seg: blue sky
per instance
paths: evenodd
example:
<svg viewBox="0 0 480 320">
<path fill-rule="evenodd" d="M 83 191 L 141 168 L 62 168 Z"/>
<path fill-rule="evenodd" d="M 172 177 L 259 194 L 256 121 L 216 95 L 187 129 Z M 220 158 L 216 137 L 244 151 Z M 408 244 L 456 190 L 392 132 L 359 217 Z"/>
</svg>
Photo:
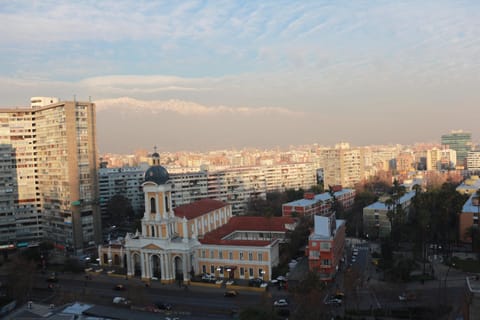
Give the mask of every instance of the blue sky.
<svg viewBox="0 0 480 320">
<path fill-rule="evenodd" d="M 0 107 L 26 105 L 30 96 L 55 96 L 70 100 L 74 94 L 80 99 L 91 97 L 102 108 L 113 108 L 115 99 L 129 97 L 138 105 L 158 105 L 170 100 L 191 102 L 213 111 L 221 107 L 230 111 L 220 121 L 240 121 L 234 113 L 261 108 L 285 118 L 282 124 L 288 125 L 288 118 L 295 122 L 300 134 L 312 137 L 297 142 L 328 144 L 344 140 L 356 145 L 440 140 L 440 135 L 452 129 L 464 129 L 472 132 L 474 139 L 478 139 L 479 133 L 476 116 L 480 100 L 480 1 L 279 1 L 0 1 L 0 35 Z M 264 131 L 279 125 L 265 115 Z M 181 112 L 170 105 L 169 112 Z M 230 145 L 237 145 L 232 135 Z M 285 110 L 297 115 L 295 119 Z M 282 144 L 272 140 L 271 145 Z"/>
</svg>

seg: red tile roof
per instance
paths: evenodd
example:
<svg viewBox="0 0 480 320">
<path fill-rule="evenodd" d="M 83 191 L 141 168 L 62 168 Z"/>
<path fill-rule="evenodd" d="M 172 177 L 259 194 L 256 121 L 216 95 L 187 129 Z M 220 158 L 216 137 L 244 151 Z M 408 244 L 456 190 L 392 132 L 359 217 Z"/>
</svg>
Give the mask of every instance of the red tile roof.
<svg viewBox="0 0 480 320">
<path fill-rule="evenodd" d="M 179 217 L 184 217 L 188 220 L 192 219 L 221 208 L 227 206 L 228 204 L 221 201 L 210 199 L 203 199 L 191 203 L 174 208 L 174 214 Z"/>
<path fill-rule="evenodd" d="M 236 216 L 231 218 L 227 224 L 217 229 L 205 234 L 203 238 L 198 240 L 203 244 L 231 245 L 236 246 L 266 246 L 270 244 L 271 240 L 234 240 L 222 239 L 227 235 L 235 231 L 263 231 L 268 232 L 270 231 L 283 232 L 287 231 L 286 224 L 295 224 L 295 219 L 288 217 L 274 217 L 268 218 L 262 217 L 240 216 Z"/>
</svg>

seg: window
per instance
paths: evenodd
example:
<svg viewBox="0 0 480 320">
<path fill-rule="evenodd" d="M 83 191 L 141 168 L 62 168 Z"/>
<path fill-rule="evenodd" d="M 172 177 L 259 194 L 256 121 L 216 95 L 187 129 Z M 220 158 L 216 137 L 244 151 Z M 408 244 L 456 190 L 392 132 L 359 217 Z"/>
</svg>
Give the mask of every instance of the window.
<svg viewBox="0 0 480 320">
<path fill-rule="evenodd" d="M 326 266 L 330 265 L 330 260 L 328 259 L 323 259 L 322 262 L 323 265 L 328 265 Z"/>
<path fill-rule="evenodd" d="M 233 252 L 230 251 L 229 254 L 229 259 L 232 260 L 233 260 Z"/>
<path fill-rule="evenodd" d="M 262 278 L 263 280 L 264 272 L 262 268 L 259 268 L 258 273 L 259 278 Z"/>
<path fill-rule="evenodd" d="M 151 213 L 156 213 L 155 197 L 154 199 L 153 196 L 150 200 L 150 209 Z"/>
<path fill-rule="evenodd" d="M 244 257 L 243 252 L 240 252 L 239 255 L 239 259 L 242 260 L 243 260 Z"/>
<path fill-rule="evenodd" d="M 242 266 L 240 269 L 240 277 L 242 277 L 242 279 L 245 275 L 245 270 Z"/>
<path fill-rule="evenodd" d="M 253 274 L 253 268 L 249 268 L 249 276 L 252 277 L 253 277 L 254 272 Z"/>
<path fill-rule="evenodd" d="M 253 253 L 251 252 L 248 253 L 249 259 L 251 262 L 253 259 Z"/>
<path fill-rule="evenodd" d="M 202 265 L 202 273 L 206 273 L 206 266 L 204 265 Z"/>
<path fill-rule="evenodd" d="M 214 257 L 214 250 L 210 250 L 210 258 L 213 259 Z"/>
<path fill-rule="evenodd" d="M 316 247 L 317 246 L 317 242 L 313 241 L 312 242 L 312 247 Z"/>
<path fill-rule="evenodd" d="M 321 256 L 320 255 L 318 251 L 312 251 L 314 250 L 310 251 L 309 252 L 310 259 L 317 259 Z"/>
<path fill-rule="evenodd" d="M 166 194 L 165 197 L 165 207 L 167 212 L 170 211 L 169 206 L 168 196 Z"/>
<path fill-rule="evenodd" d="M 201 257 L 204 258 L 205 258 L 205 250 L 202 250 L 201 253 Z"/>
<path fill-rule="evenodd" d="M 258 261 L 263 261 L 263 254 L 262 253 L 258 253 Z"/>
<path fill-rule="evenodd" d="M 320 245 L 321 250 L 330 250 L 331 248 L 331 243 L 329 242 L 321 242 Z"/>
<path fill-rule="evenodd" d="M 210 273 L 213 274 L 215 274 L 215 266 L 213 265 L 211 265 L 210 269 Z"/>
<path fill-rule="evenodd" d="M 219 259 L 223 259 L 223 251 L 219 251 Z"/>
</svg>

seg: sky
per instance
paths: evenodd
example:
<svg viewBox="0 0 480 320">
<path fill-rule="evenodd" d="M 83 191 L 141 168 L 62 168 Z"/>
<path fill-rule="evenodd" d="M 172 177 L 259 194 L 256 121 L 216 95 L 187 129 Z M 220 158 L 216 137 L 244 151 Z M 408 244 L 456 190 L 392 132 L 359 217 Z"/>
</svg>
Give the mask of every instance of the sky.
<svg viewBox="0 0 480 320">
<path fill-rule="evenodd" d="M 254 147 L 266 148 L 315 143 L 328 146 L 343 141 L 356 145 L 428 142 L 439 142 L 442 134 L 459 129 L 471 132 L 474 141 L 479 138 L 478 111 L 480 97 L 480 1 L 444 1 L 440 0 L 404 1 L 266 1 L 19 1 L 0 0 L 0 107 L 27 106 L 31 96 L 52 96 L 67 100 L 93 100 L 97 106 L 98 143 L 101 152 L 128 152 L 157 145 L 161 151 Z"/>
</svg>

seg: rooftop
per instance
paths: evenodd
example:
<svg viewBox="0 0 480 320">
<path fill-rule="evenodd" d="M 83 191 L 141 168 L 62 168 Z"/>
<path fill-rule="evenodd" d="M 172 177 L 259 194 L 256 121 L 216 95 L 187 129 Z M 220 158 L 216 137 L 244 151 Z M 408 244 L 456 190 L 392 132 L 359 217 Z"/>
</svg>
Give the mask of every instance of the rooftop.
<svg viewBox="0 0 480 320">
<path fill-rule="evenodd" d="M 214 244 L 240 246 L 268 246 L 273 241 L 267 240 L 247 240 L 223 239 L 230 234 L 237 231 L 250 231 L 281 232 L 285 232 L 291 228 L 296 223 L 294 218 L 286 217 L 261 217 L 241 216 L 237 216 L 231 218 L 227 224 L 206 234 L 203 238 L 198 240 L 203 244 Z"/>
<path fill-rule="evenodd" d="M 205 214 L 224 207 L 228 206 L 228 204 L 221 201 L 210 199 L 202 199 L 197 201 L 174 208 L 174 212 L 177 217 L 184 217 L 188 220 L 201 216 Z"/>
<path fill-rule="evenodd" d="M 307 206 L 312 205 L 321 201 L 324 202 L 331 200 L 331 195 L 327 192 L 325 192 L 320 194 L 316 194 L 313 199 L 305 199 L 305 198 L 297 200 L 283 204 L 285 206 L 296 206 L 303 207 Z M 352 189 L 343 189 L 340 191 L 338 191 L 334 193 L 335 197 L 339 197 L 345 194 L 352 192 Z"/>
<path fill-rule="evenodd" d="M 383 202 L 378 201 L 364 208 L 365 209 L 372 209 L 388 211 L 389 209 L 389 207 Z M 402 204 L 406 202 L 411 200 L 415 195 L 416 193 L 415 191 L 411 191 L 402 196 L 399 200 L 399 203 Z"/>
</svg>

